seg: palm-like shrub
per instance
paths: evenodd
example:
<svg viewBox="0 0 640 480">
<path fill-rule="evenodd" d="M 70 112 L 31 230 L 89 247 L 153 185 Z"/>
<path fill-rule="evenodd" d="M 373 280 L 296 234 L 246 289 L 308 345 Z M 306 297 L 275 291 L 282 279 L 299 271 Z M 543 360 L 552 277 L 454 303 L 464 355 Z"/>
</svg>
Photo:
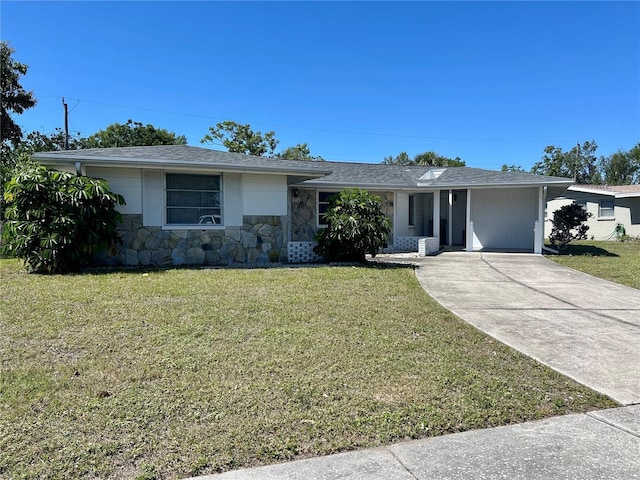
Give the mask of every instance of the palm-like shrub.
<svg viewBox="0 0 640 480">
<path fill-rule="evenodd" d="M 22 259 L 30 271 L 41 273 L 62 273 L 77 270 L 88 263 L 93 253 L 108 247 L 117 240 L 116 225 L 122 219 L 115 206 L 124 204 L 123 196 L 112 193 L 106 180 L 86 177 L 49 169 L 41 165 L 28 164 L 17 172 L 5 186 L 4 197 L 6 204 L 2 252 Z"/>
<path fill-rule="evenodd" d="M 382 249 L 386 247 L 391 231 L 391 221 L 383 214 L 381 198 L 358 188 L 348 188 L 330 198 L 329 208 L 324 216 L 327 226 L 316 234 L 317 245 L 314 250 L 329 261 L 353 262 L 365 262 L 367 253 L 374 256 Z"/>
</svg>

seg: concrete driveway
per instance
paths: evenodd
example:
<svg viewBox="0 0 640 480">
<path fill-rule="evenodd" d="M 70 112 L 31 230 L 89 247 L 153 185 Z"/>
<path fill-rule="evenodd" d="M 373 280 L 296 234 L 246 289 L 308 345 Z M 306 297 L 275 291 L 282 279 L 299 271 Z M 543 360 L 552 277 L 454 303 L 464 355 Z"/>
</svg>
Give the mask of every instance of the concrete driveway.
<svg viewBox="0 0 640 480">
<path fill-rule="evenodd" d="M 442 305 L 463 319 L 502 342 L 526 354 L 577 381 L 607 395 L 624 405 L 640 403 L 640 291 L 590 276 L 559 265 L 539 255 L 488 253 L 448 252 L 420 260 L 417 277 L 424 289 Z"/>
</svg>

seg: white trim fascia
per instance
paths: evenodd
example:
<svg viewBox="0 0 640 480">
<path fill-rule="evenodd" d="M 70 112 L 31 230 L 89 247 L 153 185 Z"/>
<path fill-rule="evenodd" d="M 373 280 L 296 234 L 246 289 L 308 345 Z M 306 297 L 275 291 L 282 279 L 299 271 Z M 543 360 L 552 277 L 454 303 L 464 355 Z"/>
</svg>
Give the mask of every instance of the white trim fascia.
<svg viewBox="0 0 640 480">
<path fill-rule="evenodd" d="M 518 183 L 511 183 L 507 184 L 503 183 L 495 184 L 497 183 L 477 184 L 470 185 L 468 184 L 441 184 L 437 185 L 422 183 L 418 183 L 417 186 L 423 188 L 428 187 L 434 189 L 446 190 L 451 189 L 474 189 L 497 188 L 534 188 L 548 186 L 564 186 L 569 187 L 573 184 L 570 180 L 566 182 L 552 181 L 552 182 Z"/>
<path fill-rule="evenodd" d="M 401 185 L 387 184 L 389 185 L 344 182 L 326 182 L 311 180 L 289 185 L 301 188 L 307 187 L 312 188 L 323 188 L 327 189 L 334 188 L 360 188 L 374 190 L 378 190 L 413 191 L 417 193 L 422 193 L 433 192 L 439 190 L 458 190 L 475 189 L 498 188 L 535 188 L 547 186 L 570 186 L 571 182 L 522 183 L 516 184 L 476 184 L 472 185 L 466 184 L 449 184 L 445 185 L 441 184 L 436 185 L 421 183 L 406 185 Z"/>
<path fill-rule="evenodd" d="M 585 187 L 575 186 L 577 185 L 570 185 L 567 190 L 583 193 L 602 195 L 611 196 L 615 197 L 617 195 L 615 191 L 604 190 Z"/>
<path fill-rule="evenodd" d="M 328 189 L 359 188 L 363 189 L 387 191 L 391 190 L 396 191 L 415 191 L 419 193 L 420 191 L 415 184 L 409 185 L 404 185 L 400 186 L 391 184 L 386 185 L 345 182 L 324 182 L 311 180 L 309 181 L 305 181 L 298 183 L 289 185 L 290 187 L 305 188 Z"/>
</svg>

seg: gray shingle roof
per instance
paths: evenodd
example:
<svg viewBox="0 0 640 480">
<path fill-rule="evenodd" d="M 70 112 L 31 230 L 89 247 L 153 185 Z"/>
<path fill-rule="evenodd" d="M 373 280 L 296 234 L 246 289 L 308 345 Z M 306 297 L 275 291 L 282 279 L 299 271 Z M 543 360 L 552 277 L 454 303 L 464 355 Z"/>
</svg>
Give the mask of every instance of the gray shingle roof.
<svg viewBox="0 0 640 480">
<path fill-rule="evenodd" d="M 453 187 L 458 186 L 479 186 L 490 185 L 494 186 L 507 185 L 545 185 L 555 183 L 566 184 L 568 185 L 573 183 L 572 179 L 567 178 L 538 175 L 526 173 L 495 171 L 469 167 L 452 167 L 447 169 L 435 180 L 431 181 L 421 182 L 421 185 L 427 185 Z"/>
<path fill-rule="evenodd" d="M 469 167 L 439 167 L 352 163 L 326 162 L 326 166 L 332 171 L 329 175 L 303 182 L 307 185 L 322 186 L 337 185 L 344 186 L 413 188 L 422 187 L 445 188 L 484 186 L 530 185 L 535 186 L 557 184 L 565 187 L 573 183 L 571 179 L 522 173 L 495 171 Z M 429 171 L 436 172 L 437 178 L 427 179 Z"/>
<path fill-rule="evenodd" d="M 528 186 L 555 185 L 563 189 L 573 183 L 571 179 L 512 172 L 493 171 L 468 167 L 437 167 L 335 162 L 301 162 L 276 158 L 269 158 L 219 151 L 206 148 L 177 145 L 161 146 L 123 147 L 36 153 L 33 159 L 49 163 L 72 163 L 78 161 L 95 165 L 177 167 L 201 167 L 230 171 L 278 172 L 297 176 L 300 181 L 307 179 L 300 185 L 342 187 L 347 186 L 375 188 L 461 188 L 479 186 L 505 186 L 509 185 Z M 429 172 L 440 174 L 429 177 Z"/>
<path fill-rule="evenodd" d="M 417 182 L 427 171 L 429 167 L 419 166 L 408 166 L 377 164 L 334 162 L 322 162 L 332 172 L 326 176 L 304 182 L 305 184 L 324 185 L 374 186 L 395 187 L 404 187 L 417 186 Z"/>
<path fill-rule="evenodd" d="M 640 185 L 610 185 L 588 184 L 577 184 L 573 187 L 577 188 L 593 190 L 601 190 L 609 192 L 620 193 L 640 193 Z"/>
<path fill-rule="evenodd" d="M 204 148 L 180 145 L 153 146 L 102 148 L 35 153 L 33 159 L 47 163 L 84 161 L 93 164 L 120 165 L 135 165 L 179 166 L 220 168 L 234 170 L 271 171 L 286 172 L 297 174 L 323 175 L 331 171 L 321 162 L 299 162 L 275 158 L 270 158 L 220 151 Z"/>
<path fill-rule="evenodd" d="M 573 185 L 569 188 L 573 191 L 599 195 L 604 195 L 611 196 L 615 198 L 633 198 L 640 197 L 640 185 Z"/>
</svg>

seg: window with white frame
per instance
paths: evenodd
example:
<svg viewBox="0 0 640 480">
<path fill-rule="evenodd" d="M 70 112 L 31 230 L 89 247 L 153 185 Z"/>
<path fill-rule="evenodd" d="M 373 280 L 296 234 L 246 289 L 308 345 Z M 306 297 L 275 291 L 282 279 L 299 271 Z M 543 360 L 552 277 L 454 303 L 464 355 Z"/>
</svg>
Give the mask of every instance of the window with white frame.
<svg viewBox="0 0 640 480">
<path fill-rule="evenodd" d="M 165 179 L 166 223 L 176 225 L 199 225 L 222 225 L 222 202 L 221 175 L 210 175 L 166 173 Z"/>
<path fill-rule="evenodd" d="M 598 216 L 601 218 L 614 218 L 614 200 L 601 200 L 599 204 L 599 209 Z"/>
<path fill-rule="evenodd" d="M 330 198 L 338 192 L 331 192 L 319 191 L 317 195 L 317 210 L 318 214 L 317 223 L 319 226 L 323 226 L 327 225 L 324 219 L 324 215 L 327 211 L 329 207 L 330 202 Z"/>
<path fill-rule="evenodd" d="M 415 195 L 411 194 L 408 197 L 408 225 L 411 226 L 415 226 Z"/>
</svg>

